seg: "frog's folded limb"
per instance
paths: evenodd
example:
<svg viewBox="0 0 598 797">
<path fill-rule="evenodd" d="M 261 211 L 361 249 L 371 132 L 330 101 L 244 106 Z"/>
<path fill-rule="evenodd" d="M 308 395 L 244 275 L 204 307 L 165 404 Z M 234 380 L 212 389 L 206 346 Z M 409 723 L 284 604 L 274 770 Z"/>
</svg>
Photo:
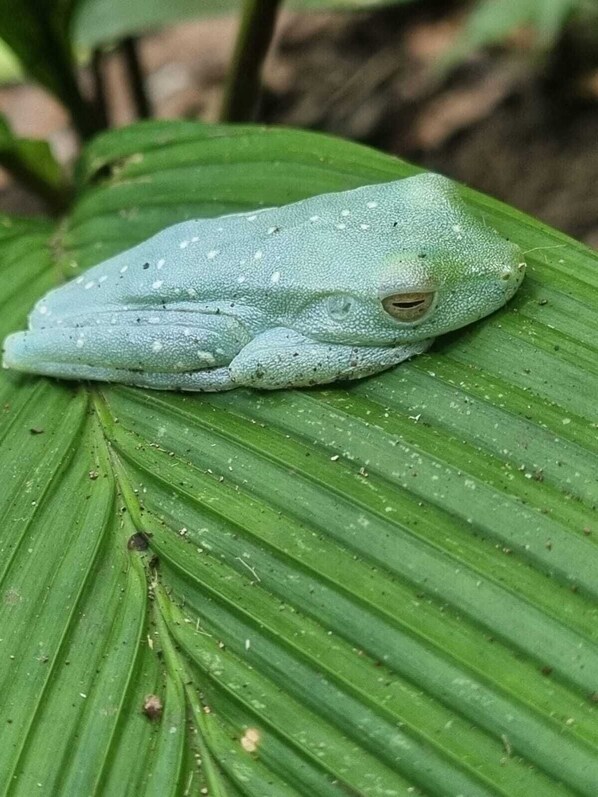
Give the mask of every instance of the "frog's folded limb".
<svg viewBox="0 0 598 797">
<path fill-rule="evenodd" d="M 44 361 L 36 371 L 47 376 L 77 380 L 89 380 L 116 383 L 155 390 L 201 392 L 213 392 L 230 390 L 239 386 L 231 380 L 229 369 L 225 367 L 207 368 L 202 370 L 177 373 L 142 372 L 133 370 L 105 367 L 98 367 L 82 365 L 68 365 L 68 375 L 64 363 L 54 363 L 50 361 Z"/>
<path fill-rule="evenodd" d="M 243 386 L 266 389 L 277 389 L 292 386 L 306 386 L 359 378 L 385 370 L 427 349 L 433 339 L 390 347 L 356 347 L 318 342 L 289 329 L 277 328 L 258 335 L 239 351 L 227 367 L 225 363 L 216 363 L 216 356 L 226 359 L 226 353 L 218 349 L 215 354 L 197 349 L 201 331 L 194 327 L 193 335 L 183 336 L 192 340 L 194 346 L 181 353 L 180 341 L 181 330 L 163 328 L 158 339 L 148 341 L 144 332 L 138 340 L 139 327 L 119 327 L 120 340 L 129 343 L 126 347 L 115 344 L 114 330 L 93 329 L 93 336 L 89 335 L 90 330 L 54 329 L 16 333 L 8 338 L 5 345 L 4 360 L 6 366 L 61 378 L 114 382 L 160 390 L 177 390 L 199 392 L 223 391 Z M 168 332 L 172 335 L 171 344 L 176 343 L 176 362 L 168 352 Z M 161 347 L 154 346 L 159 339 Z M 134 362 L 130 353 L 135 352 Z"/>
<path fill-rule="evenodd" d="M 417 354 L 424 352 L 432 344 L 432 339 L 389 347 L 353 346 L 318 342 L 287 328 L 275 328 L 256 337 L 234 358 L 229 367 L 232 379 L 237 384 L 256 388 L 273 389 L 294 386 L 306 386 L 361 378 L 387 369 Z"/>
<path fill-rule="evenodd" d="M 107 324 L 100 326 L 69 326 L 32 329 L 9 336 L 4 343 L 4 366 L 21 371 L 39 373 L 70 379 L 98 379 L 120 382 L 125 375 L 129 384 L 140 384 L 143 380 L 132 381 L 131 374 L 144 375 L 158 375 L 186 374 L 202 371 L 210 371 L 228 364 L 250 339 L 246 331 L 236 319 L 212 315 L 187 319 L 187 325 L 169 323 Z M 168 321 L 168 315 L 156 316 L 160 321 Z"/>
</svg>

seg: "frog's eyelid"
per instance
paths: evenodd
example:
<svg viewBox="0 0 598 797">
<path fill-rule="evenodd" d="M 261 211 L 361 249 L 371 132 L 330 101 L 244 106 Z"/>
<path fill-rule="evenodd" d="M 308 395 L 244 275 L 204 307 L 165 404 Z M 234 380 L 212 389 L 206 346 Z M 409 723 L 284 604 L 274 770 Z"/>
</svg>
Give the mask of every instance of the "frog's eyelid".
<svg viewBox="0 0 598 797">
<path fill-rule="evenodd" d="M 396 320 L 402 323 L 413 324 L 421 321 L 431 313 L 436 305 L 437 295 L 437 291 L 413 291 L 407 292 L 394 293 L 381 298 L 383 309 Z"/>
</svg>

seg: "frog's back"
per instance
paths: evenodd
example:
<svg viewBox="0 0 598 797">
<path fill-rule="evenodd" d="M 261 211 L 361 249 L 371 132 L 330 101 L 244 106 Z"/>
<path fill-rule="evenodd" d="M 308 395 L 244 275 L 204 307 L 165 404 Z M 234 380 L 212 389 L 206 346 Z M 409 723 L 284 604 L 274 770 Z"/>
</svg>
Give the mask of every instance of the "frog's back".
<svg viewBox="0 0 598 797">
<path fill-rule="evenodd" d="M 49 323 L 50 308 L 55 319 L 77 307 L 82 311 L 101 304 L 105 311 L 130 306 L 158 307 L 184 301 L 216 302 L 228 298 L 251 301 L 256 293 L 299 295 L 304 300 L 309 294 L 337 290 L 370 290 L 376 286 L 379 278 L 374 266 L 396 253 L 440 245 L 446 233 L 437 222 L 442 213 L 453 222 L 463 213 L 460 203 L 454 201 L 454 185 L 439 175 L 424 174 L 417 177 L 312 197 L 293 204 L 215 218 L 186 221 L 168 227 L 142 243 L 98 265 L 67 285 L 51 293 L 37 307 L 31 320 L 41 315 Z M 437 224 L 432 226 L 428 223 L 433 206 Z"/>
</svg>

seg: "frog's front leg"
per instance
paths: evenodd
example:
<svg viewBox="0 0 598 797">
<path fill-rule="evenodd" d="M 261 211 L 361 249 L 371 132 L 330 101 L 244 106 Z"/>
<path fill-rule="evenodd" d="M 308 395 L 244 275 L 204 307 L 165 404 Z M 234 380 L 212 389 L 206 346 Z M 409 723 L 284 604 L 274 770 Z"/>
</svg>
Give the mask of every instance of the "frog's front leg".
<svg viewBox="0 0 598 797">
<path fill-rule="evenodd" d="M 356 379 L 382 371 L 426 350 L 432 344 L 432 339 L 389 347 L 351 346 L 318 342 L 287 328 L 275 328 L 256 337 L 232 360 L 229 369 L 232 380 L 238 385 L 269 389 L 306 386 L 344 380 Z"/>
</svg>

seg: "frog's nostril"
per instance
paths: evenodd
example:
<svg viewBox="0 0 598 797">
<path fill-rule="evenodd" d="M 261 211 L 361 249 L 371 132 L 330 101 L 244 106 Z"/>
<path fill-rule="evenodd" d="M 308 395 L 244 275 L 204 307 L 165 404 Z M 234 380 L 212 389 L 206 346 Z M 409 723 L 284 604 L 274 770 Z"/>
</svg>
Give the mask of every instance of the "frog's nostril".
<svg viewBox="0 0 598 797">
<path fill-rule="evenodd" d="M 526 267 L 526 262 L 520 262 L 517 264 L 510 265 L 505 267 L 500 275 L 500 280 L 507 282 L 514 279 L 519 281 L 522 277 Z"/>
</svg>

